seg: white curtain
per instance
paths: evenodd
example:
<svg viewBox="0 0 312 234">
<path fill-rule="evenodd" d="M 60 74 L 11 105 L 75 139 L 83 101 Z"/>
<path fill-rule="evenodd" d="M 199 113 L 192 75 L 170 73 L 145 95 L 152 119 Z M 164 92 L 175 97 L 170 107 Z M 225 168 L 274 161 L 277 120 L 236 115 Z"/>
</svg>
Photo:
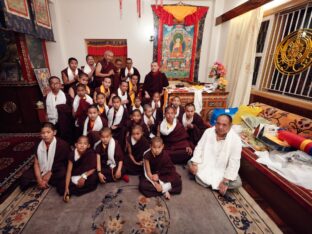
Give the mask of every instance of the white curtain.
<svg viewBox="0 0 312 234">
<path fill-rule="evenodd" d="M 230 107 L 237 107 L 237 106 L 250 103 L 249 101 L 252 83 L 252 77 L 253 73 L 257 39 L 263 16 L 263 12 L 262 8 L 258 8 L 240 16 L 230 20 L 229 28 L 225 50 L 224 63 L 227 70 L 227 78 L 229 82 L 228 88 L 229 94 L 228 103 Z"/>
</svg>

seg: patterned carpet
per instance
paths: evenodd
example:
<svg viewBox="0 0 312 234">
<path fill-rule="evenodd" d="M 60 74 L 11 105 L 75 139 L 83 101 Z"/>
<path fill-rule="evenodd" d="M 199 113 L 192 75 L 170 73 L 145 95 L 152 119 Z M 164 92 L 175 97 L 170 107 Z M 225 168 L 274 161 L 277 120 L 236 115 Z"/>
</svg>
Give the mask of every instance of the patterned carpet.
<svg viewBox="0 0 312 234">
<path fill-rule="evenodd" d="M 7 196 L 16 188 L 17 184 L 16 182 L 23 173 L 27 169 L 32 166 L 34 149 L 39 141 L 39 134 L 1 134 L 0 137 L 0 203 L 2 203 Z"/>
</svg>

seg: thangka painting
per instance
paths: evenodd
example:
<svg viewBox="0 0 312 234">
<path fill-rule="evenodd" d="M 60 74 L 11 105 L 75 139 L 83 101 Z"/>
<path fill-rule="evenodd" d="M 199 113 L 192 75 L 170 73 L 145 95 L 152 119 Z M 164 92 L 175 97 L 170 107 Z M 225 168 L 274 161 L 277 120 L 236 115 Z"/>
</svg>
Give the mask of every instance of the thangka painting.
<svg viewBox="0 0 312 234">
<path fill-rule="evenodd" d="M 27 0 L 4 0 L 5 5 L 7 12 L 18 16 L 21 17 L 28 19 L 30 19 L 29 10 Z"/>
<path fill-rule="evenodd" d="M 173 26 L 164 25 L 163 32 L 162 57 L 162 61 L 161 62 L 162 66 L 162 70 L 166 75 L 168 77 L 175 78 L 188 79 L 190 76 L 190 69 L 192 54 L 192 49 L 194 33 L 194 25 L 186 26 L 182 24 L 171 25 Z"/>
<path fill-rule="evenodd" d="M 48 0 L 33 0 L 34 7 L 36 18 L 36 20 L 37 24 L 43 27 L 45 27 L 49 29 L 51 29 L 51 26 L 49 13 L 48 4 Z"/>
<path fill-rule="evenodd" d="M 161 71 L 165 73 L 168 78 L 173 78 L 193 82 L 198 82 L 198 70 L 200 58 L 200 51 L 205 20 L 208 9 L 207 7 L 201 7 L 186 5 L 181 6 L 179 5 L 165 5 L 153 6 L 155 35 L 153 54 L 153 60 L 158 62 L 161 67 Z M 180 13 L 184 11 L 184 16 Z"/>
<path fill-rule="evenodd" d="M 38 82 L 40 88 L 43 95 L 44 96 L 46 96 L 50 90 L 49 85 L 48 78 L 49 80 L 50 74 L 49 69 L 47 68 L 41 68 L 39 69 L 34 69 L 34 72 Z"/>
</svg>

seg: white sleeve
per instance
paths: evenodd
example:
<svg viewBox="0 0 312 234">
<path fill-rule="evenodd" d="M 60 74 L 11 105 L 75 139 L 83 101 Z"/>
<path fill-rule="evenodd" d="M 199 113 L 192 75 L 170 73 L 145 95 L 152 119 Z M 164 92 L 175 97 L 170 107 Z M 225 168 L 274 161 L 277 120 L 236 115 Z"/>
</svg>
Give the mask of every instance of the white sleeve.
<svg viewBox="0 0 312 234">
<path fill-rule="evenodd" d="M 238 171 L 240 167 L 240 158 L 241 160 L 242 145 L 241 140 L 237 135 L 234 139 L 233 144 L 231 147 L 231 153 L 230 155 L 228 164 L 226 170 L 225 168 L 224 178 L 228 179 L 232 181 L 236 180 L 238 175 Z"/>
<path fill-rule="evenodd" d="M 202 163 L 203 159 L 203 153 L 205 146 L 206 143 L 207 145 L 207 135 L 208 135 L 210 130 L 208 129 L 207 129 L 202 136 L 194 150 L 193 155 L 192 159 L 191 157 L 191 162 L 198 163 Z"/>
</svg>

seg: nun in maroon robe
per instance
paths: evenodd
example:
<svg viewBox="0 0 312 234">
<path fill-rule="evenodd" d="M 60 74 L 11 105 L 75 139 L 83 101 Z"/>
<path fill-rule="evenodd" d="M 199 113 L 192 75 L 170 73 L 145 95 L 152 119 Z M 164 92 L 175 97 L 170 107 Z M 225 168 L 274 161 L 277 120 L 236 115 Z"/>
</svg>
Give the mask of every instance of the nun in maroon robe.
<svg viewBox="0 0 312 234">
<path fill-rule="evenodd" d="M 169 83 L 167 78 L 165 74 L 159 71 L 159 67 L 157 63 L 153 62 L 151 65 L 151 72 L 148 73 L 145 78 L 143 86 L 143 97 L 145 97 L 143 103 L 145 104 L 150 102 L 155 92 L 157 92 L 161 94 L 162 98 L 161 97 L 162 104 L 163 106 L 163 89 L 168 86 L 169 86 Z"/>
<path fill-rule="evenodd" d="M 56 143 L 55 154 L 53 163 L 51 171 L 52 173 L 51 177 L 48 183 L 53 186 L 58 186 L 59 183 L 65 178 L 66 174 L 67 166 L 67 162 L 68 156 L 70 152 L 70 147 L 68 143 L 63 140 L 59 138 L 56 138 Z M 20 181 L 20 187 L 22 191 L 26 190 L 30 187 L 37 185 L 37 182 L 33 167 L 29 169 L 21 176 Z M 35 157 L 37 157 L 37 146 L 34 154 L 36 155 Z"/>
<path fill-rule="evenodd" d="M 180 194 L 182 190 L 182 182 L 181 177 L 176 171 L 175 167 L 172 162 L 168 153 L 164 149 L 158 156 L 154 156 L 150 150 L 144 154 L 144 159 L 149 161 L 151 172 L 153 174 L 158 174 L 159 179 L 165 183 L 171 182 L 171 190 L 169 190 L 169 194 Z M 153 184 L 144 176 L 140 176 L 139 186 L 139 190 L 143 195 L 147 197 L 160 196 L 163 194 L 157 191 Z"/>
<path fill-rule="evenodd" d="M 173 163 L 176 164 L 185 164 L 191 158 L 194 147 L 193 143 L 189 140 L 189 136 L 183 125 L 174 117 L 175 112 L 173 107 L 167 107 L 165 113 L 165 117 L 160 126 L 160 133 L 165 145 L 165 150 L 167 150 L 170 156 Z"/>
<path fill-rule="evenodd" d="M 148 140 L 142 135 L 140 139 L 136 141 L 130 136 L 128 136 L 127 140 L 127 144 L 129 145 L 131 149 L 131 153 L 133 156 L 136 162 L 140 162 L 143 161 L 143 154 L 150 148 L 150 144 Z M 139 175 L 143 174 L 143 165 L 138 165 L 133 162 L 130 157 L 129 152 L 125 155 L 124 161 L 124 165 L 126 173 L 132 175 Z"/>
<path fill-rule="evenodd" d="M 100 155 L 101 167 L 101 173 L 106 177 L 105 182 L 114 182 L 115 180 L 113 175 L 115 174 L 118 167 L 119 162 L 124 160 L 124 154 L 122 149 L 118 141 L 113 139 L 115 141 L 114 154 L 114 159 L 116 166 L 112 169 L 109 164 L 108 166 L 109 156 L 109 152 L 111 141 L 104 149 L 104 147 L 101 141 L 97 142 L 94 147 L 95 149 L 96 154 Z M 123 177 L 124 173 L 124 166 L 122 166 L 121 173 L 121 178 Z"/>
<path fill-rule="evenodd" d="M 69 186 L 69 194 L 79 196 L 95 190 L 97 186 L 98 182 L 97 174 L 96 173 L 97 161 L 96 154 L 93 149 L 87 149 L 85 153 L 84 153 L 78 158 L 76 158 L 76 150 L 70 152 L 70 153 L 67 159 L 73 163 L 73 169 L 72 167 L 71 177 L 77 176 L 81 176 L 82 174 L 87 172 L 91 170 L 95 170 L 92 174 L 88 176 L 83 187 L 79 187 L 75 184 L 74 184 L 71 179 Z M 59 183 L 57 187 L 57 190 L 60 195 L 63 196 L 65 191 L 65 182 L 66 178 L 63 178 Z"/>
</svg>

